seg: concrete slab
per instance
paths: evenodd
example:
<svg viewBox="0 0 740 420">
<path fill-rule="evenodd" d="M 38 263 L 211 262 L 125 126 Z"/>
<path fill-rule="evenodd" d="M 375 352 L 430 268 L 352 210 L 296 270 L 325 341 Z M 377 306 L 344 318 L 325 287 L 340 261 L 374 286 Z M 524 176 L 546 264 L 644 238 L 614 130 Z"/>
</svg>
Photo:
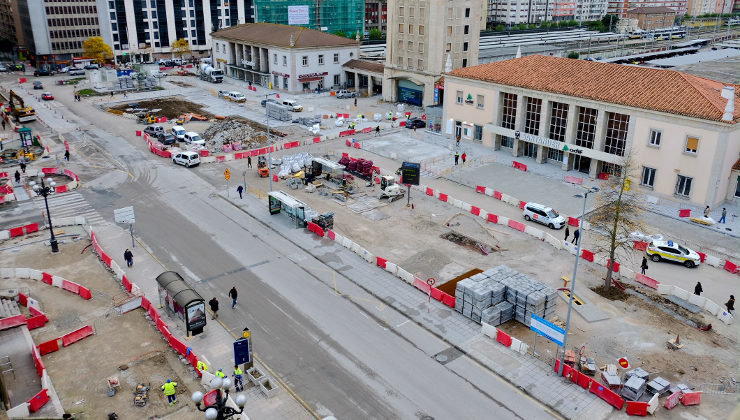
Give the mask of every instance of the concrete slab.
<svg viewBox="0 0 740 420">
<path fill-rule="evenodd" d="M 665 295 L 664 297 L 671 302 L 684 308 L 690 312 L 695 314 L 701 312 L 702 308 L 696 305 L 692 304 L 685 300 L 675 296 L 671 295 Z"/>
<path fill-rule="evenodd" d="M 396 160 L 419 162 L 428 159 L 432 159 L 449 155 L 450 151 L 447 149 L 434 144 L 430 144 L 410 136 L 403 132 L 399 132 L 394 134 L 363 141 L 362 148 L 376 154 Z"/>
<path fill-rule="evenodd" d="M 604 320 L 609 318 L 609 316 L 598 308 L 597 306 L 584 297 L 580 295 L 575 296 L 584 303 L 581 305 L 577 305 L 574 300 L 573 307 L 577 313 L 581 315 L 587 322 L 591 323 Z M 569 299 L 564 293 L 560 292 L 557 294 L 568 304 Z"/>
</svg>

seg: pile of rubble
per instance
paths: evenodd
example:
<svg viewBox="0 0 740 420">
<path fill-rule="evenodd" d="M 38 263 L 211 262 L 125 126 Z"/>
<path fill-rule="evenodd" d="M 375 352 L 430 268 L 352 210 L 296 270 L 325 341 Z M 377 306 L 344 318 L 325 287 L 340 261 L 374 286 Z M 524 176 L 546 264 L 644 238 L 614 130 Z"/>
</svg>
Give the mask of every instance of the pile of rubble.
<svg viewBox="0 0 740 420">
<path fill-rule="evenodd" d="M 215 151 L 221 151 L 224 144 L 241 143 L 243 149 L 250 149 L 262 147 L 266 140 L 266 134 L 246 124 L 234 120 L 226 119 L 213 124 L 203 133 L 203 137 L 206 142 L 206 147 Z"/>
</svg>

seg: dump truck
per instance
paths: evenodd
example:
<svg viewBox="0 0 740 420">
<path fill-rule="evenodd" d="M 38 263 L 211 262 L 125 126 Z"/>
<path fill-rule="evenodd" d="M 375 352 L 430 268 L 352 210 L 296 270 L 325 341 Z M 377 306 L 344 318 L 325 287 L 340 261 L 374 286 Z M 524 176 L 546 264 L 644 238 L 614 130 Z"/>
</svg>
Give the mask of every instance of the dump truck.
<svg viewBox="0 0 740 420">
<path fill-rule="evenodd" d="M 219 69 L 214 68 L 209 64 L 203 63 L 201 66 L 200 80 L 206 80 L 212 83 L 223 83 L 223 71 Z"/>
<path fill-rule="evenodd" d="M 28 122 L 37 120 L 35 109 L 29 106 L 25 106 L 23 99 L 13 91 L 11 89 L 9 103 L 12 116 L 16 119 L 17 122 Z"/>
</svg>

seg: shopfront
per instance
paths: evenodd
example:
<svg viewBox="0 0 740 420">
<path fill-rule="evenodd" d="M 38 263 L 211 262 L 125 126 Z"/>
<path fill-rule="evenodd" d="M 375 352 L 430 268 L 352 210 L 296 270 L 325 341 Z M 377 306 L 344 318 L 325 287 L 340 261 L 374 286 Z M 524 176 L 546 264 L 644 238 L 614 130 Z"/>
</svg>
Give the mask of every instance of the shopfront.
<svg viewBox="0 0 740 420">
<path fill-rule="evenodd" d="M 397 87 L 398 90 L 397 95 L 397 101 L 414 105 L 421 106 L 424 92 L 424 85 L 416 84 L 409 80 L 398 80 Z"/>
</svg>

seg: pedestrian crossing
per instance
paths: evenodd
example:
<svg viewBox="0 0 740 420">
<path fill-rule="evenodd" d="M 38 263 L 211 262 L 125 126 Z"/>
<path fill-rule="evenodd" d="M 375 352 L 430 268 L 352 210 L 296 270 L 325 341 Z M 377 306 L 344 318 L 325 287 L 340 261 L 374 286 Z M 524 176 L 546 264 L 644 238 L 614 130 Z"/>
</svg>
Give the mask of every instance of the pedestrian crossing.
<svg viewBox="0 0 740 420">
<path fill-rule="evenodd" d="M 81 194 L 75 191 L 60 193 L 51 195 L 48 199 L 49 210 L 53 220 L 57 218 L 80 216 L 85 216 L 89 224 L 96 225 L 106 223 L 103 218 L 86 200 Z M 35 205 L 43 211 L 45 211 L 45 205 L 43 197 L 38 196 L 34 200 Z"/>
</svg>

